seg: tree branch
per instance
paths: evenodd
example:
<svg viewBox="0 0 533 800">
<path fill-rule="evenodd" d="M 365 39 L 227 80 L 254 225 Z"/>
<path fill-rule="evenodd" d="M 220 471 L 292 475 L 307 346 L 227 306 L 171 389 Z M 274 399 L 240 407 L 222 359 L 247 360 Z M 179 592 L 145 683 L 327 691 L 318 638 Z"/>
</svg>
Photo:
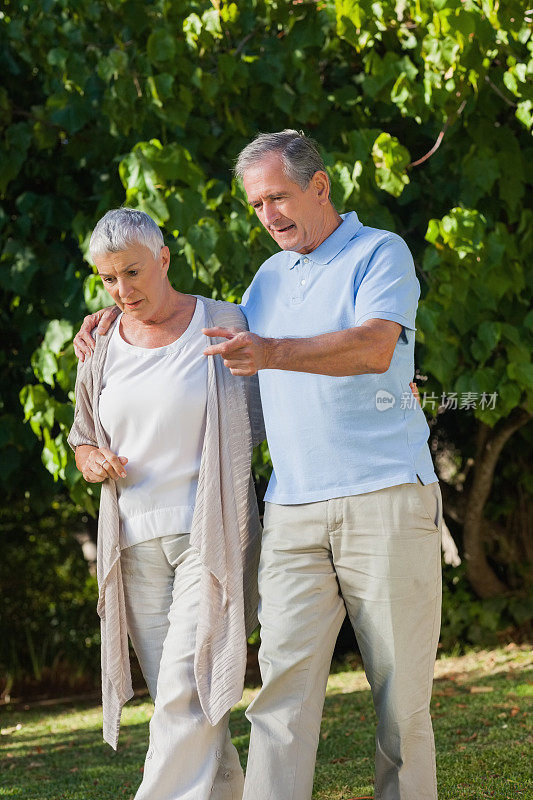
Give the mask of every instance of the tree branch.
<svg viewBox="0 0 533 800">
<path fill-rule="evenodd" d="M 463 529 L 464 545 L 468 578 L 479 597 L 484 598 L 505 594 L 506 587 L 495 574 L 487 561 L 482 534 L 484 521 L 483 512 L 493 483 L 494 473 L 498 459 L 505 444 L 516 431 L 531 419 L 532 415 L 523 408 L 519 407 L 514 409 L 508 417 L 496 426 L 492 433 L 487 426 L 480 422 L 477 451 L 473 481 L 469 491 Z"/>
<path fill-rule="evenodd" d="M 466 104 L 466 100 L 463 101 L 456 112 L 447 119 L 442 129 L 438 135 L 436 142 L 433 146 L 424 156 L 417 160 L 412 162 L 408 166 L 408 168 L 420 165 L 430 158 L 436 151 L 439 147 L 449 126 L 460 116 Z"/>
<path fill-rule="evenodd" d="M 488 75 L 486 75 L 485 80 L 490 86 L 494 92 L 510 106 L 516 108 L 517 104 L 507 98 L 495 84 L 489 79 Z"/>
<path fill-rule="evenodd" d="M 236 48 L 234 54 L 235 56 L 239 54 L 243 49 L 247 42 L 252 38 L 256 31 L 254 29 L 244 37 L 243 38 L 239 43 Z"/>
<path fill-rule="evenodd" d="M 33 113 L 17 107 L 13 107 L 12 112 L 14 115 L 21 116 L 34 121 L 39 122 L 49 127 L 59 130 L 61 126 L 48 120 L 48 119 L 38 117 Z"/>
</svg>

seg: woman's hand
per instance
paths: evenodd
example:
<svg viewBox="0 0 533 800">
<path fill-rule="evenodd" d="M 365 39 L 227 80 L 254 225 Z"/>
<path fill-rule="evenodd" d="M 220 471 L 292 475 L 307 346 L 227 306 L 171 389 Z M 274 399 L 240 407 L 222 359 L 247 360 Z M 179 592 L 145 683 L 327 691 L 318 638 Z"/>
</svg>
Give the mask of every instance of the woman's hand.
<svg viewBox="0 0 533 800">
<path fill-rule="evenodd" d="M 95 346 L 95 341 L 91 333 L 96 327 L 99 334 L 106 334 L 112 322 L 121 311 L 117 306 L 112 306 L 94 313 L 85 317 L 79 331 L 73 339 L 74 350 L 76 357 L 83 362 L 86 356 L 91 356 Z"/>
<path fill-rule="evenodd" d="M 128 459 L 117 455 L 107 448 L 98 448 L 88 445 L 81 445 L 76 448 L 76 463 L 85 480 L 90 483 L 99 483 L 109 478 L 115 480 L 126 477 L 126 472 L 124 466 L 128 461 Z"/>
</svg>

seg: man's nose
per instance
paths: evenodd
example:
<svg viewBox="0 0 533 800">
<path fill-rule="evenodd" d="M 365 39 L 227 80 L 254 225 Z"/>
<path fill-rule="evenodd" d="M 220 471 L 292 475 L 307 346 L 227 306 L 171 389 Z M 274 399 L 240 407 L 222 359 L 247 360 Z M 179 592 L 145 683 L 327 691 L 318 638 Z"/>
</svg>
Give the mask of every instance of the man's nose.
<svg viewBox="0 0 533 800">
<path fill-rule="evenodd" d="M 266 202 L 268 203 L 264 203 L 263 209 L 264 215 L 264 223 L 266 227 L 270 226 L 278 220 L 279 220 L 281 216 L 277 207 L 275 203 L 270 203 Z"/>
</svg>

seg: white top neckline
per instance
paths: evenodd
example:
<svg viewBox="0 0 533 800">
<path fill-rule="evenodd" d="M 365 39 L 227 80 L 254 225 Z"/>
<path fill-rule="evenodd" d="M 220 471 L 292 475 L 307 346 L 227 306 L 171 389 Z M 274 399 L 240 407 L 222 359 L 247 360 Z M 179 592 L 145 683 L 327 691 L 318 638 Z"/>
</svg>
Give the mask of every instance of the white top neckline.
<svg viewBox="0 0 533 800">
<path fill-rule="evenodd" d="M 203 305 L 199 298 L 196 298 L 196 305 L 191 319 L 185 331 L 175 340 L 167 345 L 152 348 L 133 345 L 126 341 L 123 337 L 120 329 L 121 327 L 123 311 L 118 318 L 118 322 L 115 328 L 115 344 L 123 351 L 136 357 L 144 358 L 156 355 L 164 356 L 174 354 L 183 348 L 191 338 L 197 331 L 199 319 L 204 310 Z"/>
</svg>

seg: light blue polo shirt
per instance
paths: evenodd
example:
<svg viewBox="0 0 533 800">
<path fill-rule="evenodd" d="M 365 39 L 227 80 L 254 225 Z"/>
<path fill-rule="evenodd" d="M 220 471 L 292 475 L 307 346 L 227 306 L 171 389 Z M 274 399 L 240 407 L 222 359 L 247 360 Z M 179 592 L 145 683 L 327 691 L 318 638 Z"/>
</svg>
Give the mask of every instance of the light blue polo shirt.
<svg viewBox="0 0 533 800">
<path fill-rule="evenodd" d="M 385 373 L 335 377 L 278 370 L 260 370 L 259 375 L 262 404 L 273 471 L 265 499 L 277 504 L 300 504 L 368 492 L 403 483 L 416 483 L 417 475 L 424 484 L 437 481 L 427 443 L 429 431 L 421 406 L 404 402 L 411 394 L 409 384 L 414 374 L 415 315 L 420 291 L 411 254 L 404 241 L 394 233 L 363 226 L 354 211 L 343 216 L 343 223 L 316 249 L 308 255 L 282 250 L 263 263 L 241 301 L 251 331 L 265 337 L 307 337 L 357 326 L 371 318 L 396 321 L 403 326 L 389 369 Z"/>
</svg>

